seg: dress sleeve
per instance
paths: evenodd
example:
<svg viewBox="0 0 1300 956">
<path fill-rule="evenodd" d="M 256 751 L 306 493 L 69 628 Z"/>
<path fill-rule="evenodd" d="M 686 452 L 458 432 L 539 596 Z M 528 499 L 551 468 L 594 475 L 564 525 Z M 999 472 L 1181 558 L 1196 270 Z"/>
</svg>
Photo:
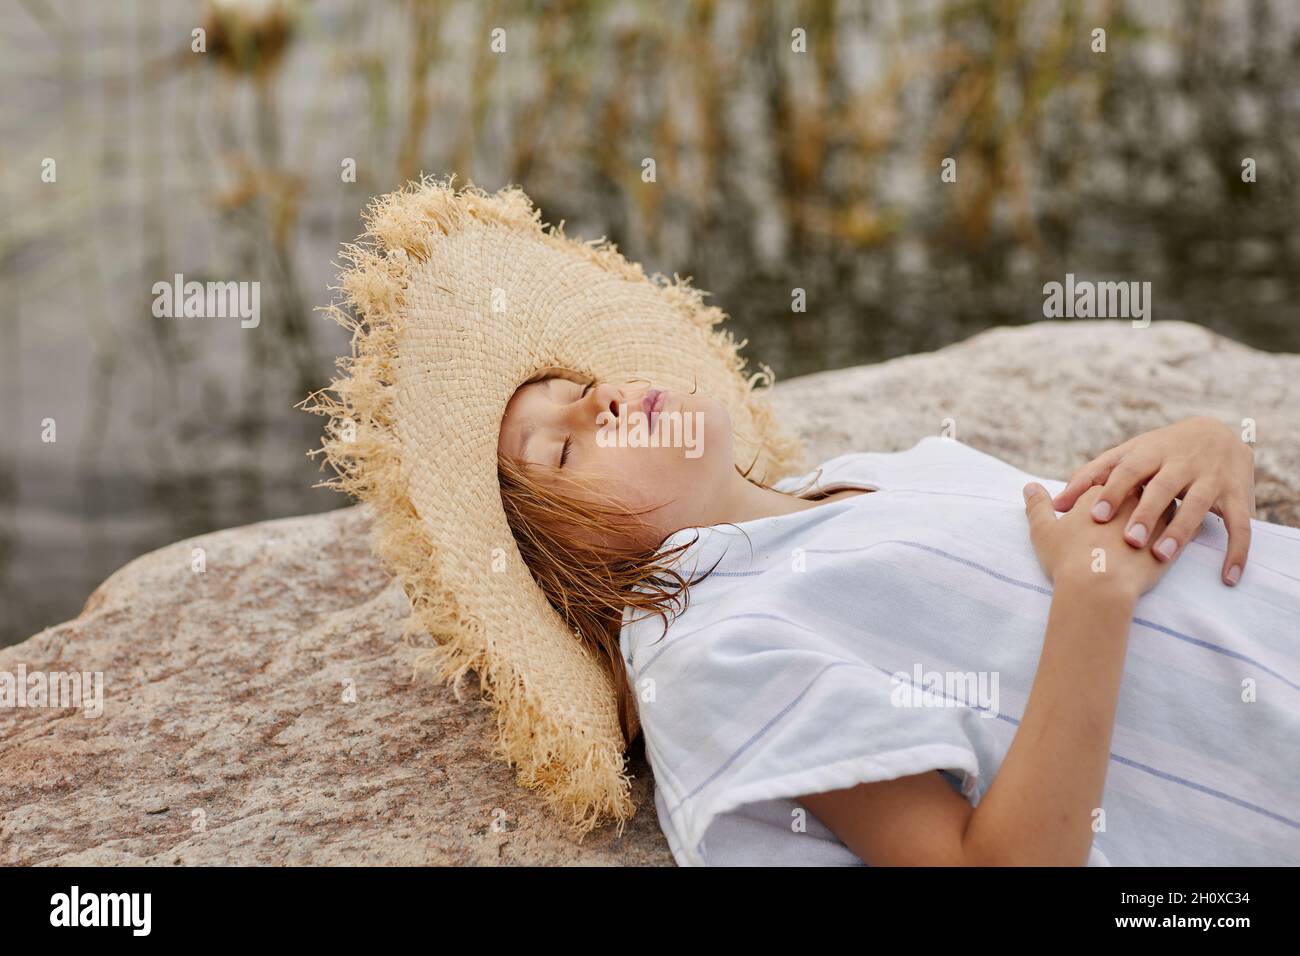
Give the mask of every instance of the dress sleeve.
<svg viewBox="0 0 1300 956">
<path fill-rule="evenodd" d="M 751 802 L 793 797 L 936 770 L 944 773 L 974 805 L 981 791 L 981 766 L 990 766 L 997 745 L 978 707 L 913 687 L 914 675 L 882 669 L 866 658 L 846 655 L 843 642 L 825 640 L 789 620 L 762 614 L 738 614 L 699 629 L 633 642 L 628 673 L 635 686 L 649 757 L 675 830 L 689 859 L 698 859 L 698 845 L 714 818 Z"/>
</svg>

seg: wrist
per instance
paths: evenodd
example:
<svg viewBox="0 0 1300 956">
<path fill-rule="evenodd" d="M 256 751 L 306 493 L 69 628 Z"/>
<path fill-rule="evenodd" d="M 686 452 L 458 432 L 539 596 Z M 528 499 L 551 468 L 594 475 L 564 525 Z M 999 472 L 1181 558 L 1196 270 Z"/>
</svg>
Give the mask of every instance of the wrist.
<svg viewBox="0 0 1300 956">
<path fill-rule="evenodd" d="M 1061 572 L 1053 577 L 1053 593 L 1080 596 L 1093 602 L 1102 601 L 1109 605 L 1132 609 L 1140 596 L 1140 590 L 1132 580 L 1112 572 L 1098 572 L 1090 570 Z"/>
</svg>

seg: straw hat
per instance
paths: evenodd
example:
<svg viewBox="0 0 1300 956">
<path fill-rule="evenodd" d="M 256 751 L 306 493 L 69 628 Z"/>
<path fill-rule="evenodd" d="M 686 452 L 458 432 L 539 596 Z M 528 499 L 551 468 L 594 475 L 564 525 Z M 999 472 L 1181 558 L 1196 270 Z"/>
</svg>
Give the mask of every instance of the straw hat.
<svg viewBox="0 0 1300 956">
<path fill-rule="evenodd" d="M 737 462 L 768 482 L 792 472 L 799 450 L 794 440 L 779 433 L 758 385 L 771 382 L 770 369 L 746 377 L 738 343 L 718 324 L 726 317 L 685 280 L 648 277 L 605 241 L 582 243 L 563 236 L 563 225 L 547 228 L 521 188 L 508 187 L 491 196 L 472 184 L 456 191 L 453 178 L 426 180 L 373 200 L 365 215 L 366 233 L 344 249 L 339 301 L 327 311 L 353 333 L 352 356 L 338 360 L 343 376 L 305 405 L 329 417 L 321 450 L 339 476 L 330 483 L 371 504 L 375 517 L 375 548 L 401 579 L 414 611 L 413 626 L 426 628 L 438 644 L 422 662 L 459 691 L 461 678 L 472 668 L 497 715 L 496 753 L 517 767 L 519 783 L 536 790 L 581 836 L 611 817 L 621 825 L 634 814 L 611 675 L 552 609 L 518 554 L 501 502 L 496 460 L 502 413 L 517 387 L 536 374 L 556 368 L 615 382 L 641 378 L 675 389 L 697 388 L 727 406 L 735 429 Z"/>
</svg>

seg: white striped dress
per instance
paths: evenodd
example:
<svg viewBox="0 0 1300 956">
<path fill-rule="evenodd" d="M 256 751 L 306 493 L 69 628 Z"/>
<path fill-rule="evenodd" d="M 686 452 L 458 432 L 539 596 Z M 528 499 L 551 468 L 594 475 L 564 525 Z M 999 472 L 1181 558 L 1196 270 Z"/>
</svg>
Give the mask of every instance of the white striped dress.
<svg viewBox="0 0 1300 956">
<path fill-rule="evenodd" d="M 975 805 L 987 791 L 1019 726 L 1042 646 L 1052 591 L 1030 544 L 1021 488 L 1036 479 L 1055 495 L 1064 483 L 1038 478 L 954 440 L 929 436 L 904 453 L 847 453 L 823 464 L 818 488 L 863 487 L 876 490 L 792 514 L 678 532 L 665 542 L 666 548 L 699 537 L 679 566 L 697 575 L 719 562 L 711 575 L 691 588 L 690 604 L 663 636 L 659 618 L 637 621 L 628 608 L 621 636 L 623 654 L 638 700 L 661 826 L 679 865 L 854 865 L 862 862 L 793 797 L 937 769 Z M 1256 520 L 1247 571 L 1235 589 L 1219 581 L 1226 535 L 1220 518 L 1209 515 L 1199 535 L 1134 610 L 1102 804 L 1094 813 L 1091 865 L 1300 864 L 1300 531 Z M 812 477 L 811 473 L 776 485 L 790 492 Z"/>
</svg>

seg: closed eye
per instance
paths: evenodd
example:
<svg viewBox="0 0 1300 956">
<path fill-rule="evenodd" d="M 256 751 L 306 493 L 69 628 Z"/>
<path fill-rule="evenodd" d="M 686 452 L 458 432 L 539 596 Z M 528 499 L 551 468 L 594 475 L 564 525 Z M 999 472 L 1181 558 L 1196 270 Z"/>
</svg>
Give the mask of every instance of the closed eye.
<svg viewBox="0 0 1300 956">
<path fill-rule="evenodd" d="M 563 444 L 559 461 L 559 467 L 563 468 L 568 459 L 571 450 L 572 442 L 572 435 L 568 435 Z M 581 391 L 578 400 L 584 398 L 589 391 L 595 386 L 596 381 L 593 379 L 584 386 Z"/>
</svg>

